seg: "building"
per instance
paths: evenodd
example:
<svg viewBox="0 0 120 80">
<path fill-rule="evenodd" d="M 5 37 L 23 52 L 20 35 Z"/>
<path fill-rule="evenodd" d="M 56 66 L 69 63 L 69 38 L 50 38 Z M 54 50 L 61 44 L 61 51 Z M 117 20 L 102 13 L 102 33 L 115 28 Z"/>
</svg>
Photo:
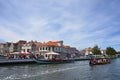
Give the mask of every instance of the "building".
<svg viewBox="0 0 120 80">
<path fill-rule="evenodd" d="M 9 54 L 14 52 L 14 43 L 12 42 L 6 42 L 8 43 L 4 43 L 3 54 L 6 55 L 11 55 Z"/>
<path fill-rule="evenodd" d="M 75 57 L 77 52 L 78 54 L 79 52 L 80 51 L 76 50 L 77 49 L 69 46 L 65 46 L 63 43 L 63 41 L 48 41 L 50 42 L 43 43 L 39 48 L 40 55 L 44 57 L 46 59 L 50 58 L 48 57 L 50 56 L 45 54 L 51 52 L 53 52 L 58 53 L 60 58 L 68 58 Z"/>
<path fill-rule="evenodd" d="M 63 41 L 56 41 L 52 42 L 54 41 L 51 41 L 47 42 L 45 44 L 45 42 L 40 45 L 39 48 L 39 52 L 41 57 L 46 59 L 51 58 L 52 58 L 52 55 L 47 55 L 46 53 L 52 52 L 61 53 L 63 44 Z"/>
<path fill-rule="evenodd" d="M 89 48 L 86 48 L 80 51 L 80 53 L 83 53 L 81 54 L 87 58 L 91 57 L 89 56 L 93 54 L 92 52 L 92 48 L 91 47 L 87 47 Z"/>
<path fill-rule="evenodd" d="M 17 43 L 16 41 L 15 48 L 17 52 L 21 52 L 22 48 L 23 45 L 27 43 L 27 41 L 23 40 L 19 40 Z"/>
<path fill-rule="evenodd" d="M 24 40 L 19 40 L 19 41 L 15 43 L 11 42 L 3 43 L 5 44 L 0 44 L 0 54 L 3 54 L 9 58 L 16 58 L 14 59 L 19 58 L 24 58 L 22 57 L 26 58 L 26 56 L 30 56 L 29 57 L 32 55 L 33 56 L 42 58 L 47 59 L 49 58 L 49 55 L 46 53 L 54 52 L 52 53 L 58 55 L 57 58 L 59 55 L 59 58 L 68 58 L 79 57 L 80 55 L 79 56 L 79 51 L 74 47 L 64 45 L 63 42 L 64 41 L 50 41 L 41 43 L 41 42 L 34 41 L 30 41 L 28 42 Z M 55 57 L 54 55 L 53 57 Z"/>
<path fill-rule="evenodd" d="M 106 55 L 106 50 L 100 50 L 102 55 Z"/>
<path fill-rule="evenodd" d="M 20 57 L 20 52 L 22 48 L 23 44 L 27 43 L 25 42 L 27 41 L 21 40 L 15 43 L 11 42 L 4 43 L 4 45 L 2 46 L 4 46 L 3 50 L 3 54 L 6 56 L 8 57 L 6 58 L 14 58 L 15 59 Z"/>
<path fill-rule="evenodd" d="M 85 49 L 85 55 L 91 55 L 92 53 L 92 48 L 90 47 L 86 48 Z"/>
<path fill-rule="evenodd" d="M 2 43 L 0 43 L 0 55 L 3 56 L 4 56 L 3 51 L 4 48 L 4 44 Z"/>
</svg>

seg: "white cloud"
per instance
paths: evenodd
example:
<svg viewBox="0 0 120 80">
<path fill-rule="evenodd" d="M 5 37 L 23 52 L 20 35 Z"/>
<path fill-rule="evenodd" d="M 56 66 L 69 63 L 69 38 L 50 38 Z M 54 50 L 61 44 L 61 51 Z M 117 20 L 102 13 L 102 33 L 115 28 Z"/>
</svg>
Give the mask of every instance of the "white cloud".
<svg viewBox="0 0 120 80">
<path fill-rule="evenodd" d="M 120 9 L 115 9 L 120 5 L 115 5 L 116 2 L 113 1 L 112 3 L 105 1 L 104 3 L 100 0 L 96 1 L 97 0 L 66 0 L 62 1 L 54 0 L 48 1 L 50 0 L 27 0 L 24 2 L 23 0 L 19 0 L 17 1 L 11 2 L 6 2 L 6 6 L 4 2 L 2 2 L 5 8 L 1 9 L 1 12 L 6 14 L 0 14 L 0 28 L 1 32 L 0 37 L 1 38 L 7 41 L 16 41 L 20 39 L 31 40 L 47 41 L 50 40 L 64 40 L 65 43 L 79 48 L 82 49 L 86 47 L 92 46 L 95 44 L 99 44 L 100 46 L 104 45 L 105 46 L 111 42 L 116 44 L 119 43 L 119 35 L 117 36 L 110 36 L 114 33 L 119 31 L 119 21 L 114 21 L 120 17 L 117 17 L 119 12 L 120 11 L 115 11 Z M 114 6 L 115 7 L 110 7 L 110 5 Z M 112 11 L 114 11 L 114 14 L 112 14 Z M 104 5 L 107 3 L 108 3 L 108 5 Z"/>
</svg>

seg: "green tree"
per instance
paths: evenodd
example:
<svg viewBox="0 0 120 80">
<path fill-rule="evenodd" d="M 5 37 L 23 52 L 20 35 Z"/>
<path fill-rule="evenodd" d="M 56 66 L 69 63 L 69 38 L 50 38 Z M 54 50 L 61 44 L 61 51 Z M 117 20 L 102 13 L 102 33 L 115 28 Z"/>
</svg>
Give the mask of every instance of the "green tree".
<svg viewBox="0 0 120 80">
<path fill-rule="evenodd" d="M 115 49 L 111 47 L 107 47 L 106 50 L 106 54 L 110 56 L 117 54 L 116 50 Z"/>
<path fill-rule="evenodd" d="M 92 53 L 95 55 L 100 55 L 101 54 L 100 47 L 99 49 L 98 45 L 95 45 L 92 50 Z"/>
<path fill-rule="evenodd" d="M 120 52 L 117 52 L 117 54 L 120 54 Z"/>
</svg>

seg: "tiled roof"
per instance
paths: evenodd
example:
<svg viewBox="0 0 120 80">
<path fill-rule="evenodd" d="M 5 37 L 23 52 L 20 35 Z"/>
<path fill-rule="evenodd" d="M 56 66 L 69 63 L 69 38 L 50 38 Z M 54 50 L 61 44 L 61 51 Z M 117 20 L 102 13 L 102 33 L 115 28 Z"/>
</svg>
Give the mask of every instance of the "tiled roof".
<svg viewBox="0 0 120 80">
<path fill-rule="evenodd" d="M 40 42 L 35 41 L 31 41 L 26 44 L 28 44 L 32 45 L 33 44 L 37 46 L 41 46 L 43 44 Z"/>
<path fill-rule="evenodd" d="M 34 44 L 37 46 L 41 46 L 43 44 L 40 42 L 35 42 Z"/>
<path fill-rule="evenodd" d="M 20 40 L 16 43 L 20 44 L 24 44 L 28 42 L 24 40 Z"/>
<path fill-rule="evenodd" d="M 25 43 L 25 41 L 27 45 L 28 44 L 32 45 L 33 44 L 37 46 L 37 47 L 42 46 L 60 46 L 61 42 L 62 41 L 50 41 L 41 43 L 41 42 L 34 41 L 30 41 L 28 42 L 24 40 L 19 40 L 18 43 Z M 63 48 L 70 49 L 74 51 L 77 49 L 75 48 L 70 46 L 62 45 Z"/>
<path fill-rule="evenodd" d="M 50 41 L 42 44 L 44 45 L 42 46 L 59 46 L 60 41 L 59 43 L 59 41 L 55 41 L 55 42 Z"/>
<path fill-rule="evenodd" d="M 63 48 L 70 48 L 72 47 L 68 46 L 63 45 Z"/>
</svg>

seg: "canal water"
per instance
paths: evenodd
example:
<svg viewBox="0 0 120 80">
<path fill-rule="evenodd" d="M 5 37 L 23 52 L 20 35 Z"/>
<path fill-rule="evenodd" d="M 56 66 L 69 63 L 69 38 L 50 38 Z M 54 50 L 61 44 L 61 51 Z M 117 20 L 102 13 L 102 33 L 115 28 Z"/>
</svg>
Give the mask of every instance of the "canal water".
<svg viewBox="0 0 120 80">
<path fill-rule="evenodd" d="M 0 80 L 119 80 L 120 78 L 120 58 L 112 60 L 111 64 L 102 65 L 90 66 L 89 67 L 89 62 L 87 61 L 77 61 L 74 63 L 61 64 L 47 65 L 31 64 L 12 65 L 10 65 L 0 66 Z"/>
</svg>

